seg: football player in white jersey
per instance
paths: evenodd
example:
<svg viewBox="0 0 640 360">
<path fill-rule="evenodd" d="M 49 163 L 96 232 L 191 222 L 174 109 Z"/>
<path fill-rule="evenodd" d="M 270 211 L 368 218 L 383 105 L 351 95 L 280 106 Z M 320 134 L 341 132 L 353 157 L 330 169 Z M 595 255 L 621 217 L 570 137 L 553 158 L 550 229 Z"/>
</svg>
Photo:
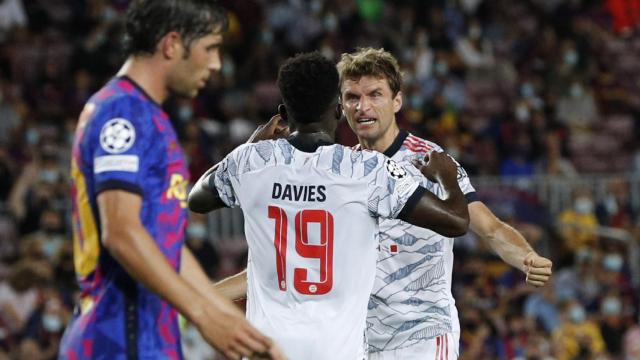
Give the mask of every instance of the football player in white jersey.
<svg viewBox="0 0 640 360">
<path fill-rule="evenodd" d="M 459 354 L 460 327 L 451 287 L 453 260 L 453 238 L 437 234 L 431 231 L 413 226 L 399 219 L 380 219 L 381 242 L 376 279 L 369 305 L 367 324 L 370 359 L 456 359 Z M 379 151 L 397 161 L 420 159 L 431 152 L 443 152 L 440 146 L 399 129 L 394 115 L 402 108 L 401 75 L 397 60 L 389 53 L 381 49 L 363 48 L 353 53 L 343 54 L 337 67 L 340 75 L 340 89 L 344 115 L 360 141 L 356 148 Z M 458 182 L 467 199 L 470 216 L 470 229 L 486 241 L 504 261 L 526 273 L 528 285 L 543 286 L 551 276 L 551 261 L 537 254 L 518 231 L 501 221 L 478 199 L 464 169 L 458 164 Z M 424 178 L 422 185 L 439 196 L 443 195 L 441 186 Z"/>
<path fill-rule="evenodd" d="M 285 105 L 278 109 L 296 131 L 286 139 L 266 140 L 240 146 L 198 181 L 189 197 L 189 207 L 196 212 L 205 212 L 225 206 L 239 206 L 244 210 L 245 231 L 249 249 L 247 276 L 247 317 L 255 327 L 272 337 L 290 359 L 321 360 L 352 360 L 366 358 L 365 333 L 367 305 L 375 277 L 378 243 L 378 218 L 401 219 L 418 226 L 429 227 L 447 236 L 466 234 L 469 219 L 466 202 L 456 180 L 456 165 L 447 155 L 433 154 L 425 164 L 398 163 L 375 151 L 356 151 L 333 142 L 340 111 L 338 100 L 338 74 L 334 64 L 317 52 L 297 56 L 285 62 L 278 73 L 278 85 Z M 442 200 L 419 184 L 424 175 L 443 187 Z"/>
</svg>

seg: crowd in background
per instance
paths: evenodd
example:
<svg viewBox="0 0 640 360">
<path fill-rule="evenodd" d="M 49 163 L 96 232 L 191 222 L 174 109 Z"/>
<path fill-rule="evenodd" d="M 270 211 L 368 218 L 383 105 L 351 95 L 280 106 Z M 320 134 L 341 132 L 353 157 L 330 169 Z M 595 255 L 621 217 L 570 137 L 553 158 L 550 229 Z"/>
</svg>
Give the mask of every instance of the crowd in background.
<svg viewBox="0 0 640 360">
<path fill-rule="evenodd" d="M 556 263 L 553 283 L 540 291 L 524 286 L 523 275 L 505 265 L 471 235 L 457 240 L 453 289 L 462 322 L 461 347 L 464 359 L 640 359 L 639 288 L 634 280 L 631 253 L 639 237 L 638 204 L 631 201 L 629 176 L 640 175 L 640 6 L 636 0 L 430 0 L 353 0 L 221 0 L 231 15 L 222 68 L 195 100 L 173 99 L 166 106 L 186 150 L 192 179 L 198 177 L 273 114 L 280 100 L 275 81 L 279 64 L 294 53 L 318 49 L 333 60 L 358 46 L 384 47 L 398 57 L 404 71 L 404 104 L 399 120 L 402 127 L 438 143 L 462 163 L 472 178 L 486 175 L 531 177 L 546 176 L 573 179 L 592 173 L 627 174 L 611 181 L 603 196 L 596 197 L 588 188 L 574 187 L 572 207 L 552 214 L 534 194 L 518 188 L 495 190 L 478 188 L 482 198 Z M 69 152 L 78 115 L 88 97 L 113 75 L 122 61 L 120 17 L 129 0 L 0 0 L 0 358 L 53 359 L 76 295 L 69 216 Z M 241 245 L 228 246 L 208 235 L 206 218 L 193 216 L 187 231 L 188 244 L 214 279 L 241 270 L 246 257 Z M 209 354 L 186 328 L 186 341 L 193 359 Z M 344 121 L 337 136 L 340 143 L 354 145 L 355 138 Z M 604 227 L 632 234 L 626 242 L 597 230 Z"/>
</svg>

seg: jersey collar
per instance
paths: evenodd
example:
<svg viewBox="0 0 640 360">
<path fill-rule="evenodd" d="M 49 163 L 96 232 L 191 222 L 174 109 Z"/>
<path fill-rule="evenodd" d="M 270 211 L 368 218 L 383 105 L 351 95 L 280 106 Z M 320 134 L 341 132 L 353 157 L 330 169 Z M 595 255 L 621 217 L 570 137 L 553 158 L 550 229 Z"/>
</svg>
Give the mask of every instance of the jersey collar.
<svg viewBox="0 0 640 360">
<path fill-rule="evenodd" d="M 405 140 L 409 134 L 406 130 L 400 129 L 400 130 L 398 134 L 392 143 L 383 153 L 385 156 L 390 157 L 394 156 L 398 151 L 401 147 Z"/>
<path fill-rule="evenodd" d="M 126 81 L 130 83 L 132 85 L 146 98 L 151 102 L 155 104 L 159 107 L 162 108 L 161 104 L 157 103 L 145 90 L 145 89 L 138 84 L 138 83 L 128 76 L 126 75 L 116 76 L 117 79 Z"/>
<path fill-rule="evenodd" d="M 303 152 L 312 153 L 316 151 L 320 146 L 326 146 L 333 145 L 334 143 L 321 139 L 317 139 L 311 142 L 309 141 L 305 141 L 297 137 L 290 137 L 286 139 L 292 146 L 298 150 Z"/>
</svg>

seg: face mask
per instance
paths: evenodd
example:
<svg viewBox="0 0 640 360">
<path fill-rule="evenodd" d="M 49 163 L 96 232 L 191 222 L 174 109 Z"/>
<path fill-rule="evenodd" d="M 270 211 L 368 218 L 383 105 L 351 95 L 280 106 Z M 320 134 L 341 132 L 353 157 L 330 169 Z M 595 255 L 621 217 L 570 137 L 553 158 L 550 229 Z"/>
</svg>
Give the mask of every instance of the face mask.
<svg viewBox="0 0 640 360">
<path fill-rule="evenodd" d="M 601 309 L 603 315 L 618 315 L 620 314 L 622 309 L 622 305 L 620 301 L 617 297 L 608 297 L 603 303 Z"/>
<path fill-rule="evenodd" d="M 203 224 L 197 223 L 193 223 L 195 224 L 190 224 L 187 229 L 187 233 L 190 238 L 194 238 L 199 239 L 205 238 L 207 232 L 206 228 Z"/>
<path fill-rule="evenodd" d="M 58 316 L 49 314 L 44 314 L 42 318 L 42 325 L 44 329 L 48 332 L 55 333 L 59 332 L 62 328 L 63 326 L 62 322 Z"/>
<path fill-rule="evenodd" d="M 602 263 L 604 268 L 609 271 L 613 271 L 617 272 L 620 271 L 623 265 L 624 261 L 620 255 L 616 254 L 607 254 L 603 259 Z"/>
<path fill-rule="evenodd" d="M 588 214 L 592 213 L 593 209 L 593 204 L 591 200 L 587 198 L 579 198 L 575 200 L 574 207 L 575 211 L 581 214 Z"/>
<path fill-rule="evenodd" d="M 574 66 L 578 63 L 579 57 L 576 51 L 572 50 L 570 50 L 565 53 L 563 58 L 565 63 L 566 64 L 570 66 Z"/>
<path fill-rule="evenodd" d="M 38 130 L 31 128 L 26 132 L 26 140 L 29 145 L 35 145 L 38 143 L 40 136 Z"/>
<path fill-rule="evenodd" d="M 515 110 L 515 115 L 517 120 L 521 123 L 528 123 L 530 118 L 530 114 L 529 109 L 525 104 L 518 104 Z"/>
<path fill-rule="evenodd" d="M 581 323 L 585 320 L 586 316 L 584 309 L 580 306 L 579 305 L 575 305 L 570 309 L 569 316 L 572 322 L 577 323 Z"/>
<path fill-rule="evenodd" d="M 178 110 L 178 117 L 180 120 L 185 122 L 191 120 L 193 113 L 191 106 L 185 105 L 184 106 L 180 106 Z"/>
<path fill-rule="evenodd" d="M 530 98 L 534 96 L 535 94 L 535 92 L 533 86 L 529 83 L 525 83 L 521 86 L 520 90 L 520 93 L 523 98 Z"/>
<path fill-rule="evenodd" d="M 40 180 L 45 183 L 52 184 L 58 181 L 58 172 L 54 170 L 41 170 L 40 173 Z"/>
<path fill-rule="evenodd" d="M 338 21 L 336 16 L 332 13 L 329 13 L 325 16 L 324 20 L 324 24 L 325 28 L 328 32 L 335 32 L 337 29 L 338 25 Z"/>
<path fill-rule="evenodd" d="M 410 104 L 413 109 L 421 109 L 424 103 L 424 99 L 421 95 L 417 94 L 410 96 Z"/>
<path fill-rule="evenodd" d="M 274 37 L 272 32 L 267 30 L 268 31 L 263 31 L 262 34 L 261 39 L 262 43 L 268 46 L 272 44 L 274 40 Z"/>
<path fill-rule="evenodd" d="M 435 64 L 435 71 L 437 75 L 443 76 L 447 75 L 448 71 L 448 65 L 446 62 L 442 62 L 440 61 Z"/>
<path fill-rule="evenodd" d="M 109 7 L 108 7 L 103 11 L 102 16 L 105 22 L 110 22 L 114 20 L 117 16 L 117 15 L 116 11 Z"/>
<path fill-rule="evenodd" d="M 575 98 L 579 98 L 580 97 L 584 94 L 584 90 L 582 86 L 578 84 L 573 84 L 570 89 L 570 93 L 571 97 Z"/>
</svg>

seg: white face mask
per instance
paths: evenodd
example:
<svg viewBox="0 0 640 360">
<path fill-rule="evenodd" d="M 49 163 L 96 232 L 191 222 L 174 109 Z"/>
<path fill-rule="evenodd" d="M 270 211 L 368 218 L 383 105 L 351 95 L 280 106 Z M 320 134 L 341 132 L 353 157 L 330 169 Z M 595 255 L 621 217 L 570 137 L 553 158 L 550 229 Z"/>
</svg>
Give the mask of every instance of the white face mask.
<svg viewBox="0 0 640 360">
<path fill-rule="evenodd" d="M 586 319 L 586 315 L 584 310 L 582 306 L 576 305 L 575 305 L 570 309 L 569 313 L 569 317 L 573 323 L 581 323 Z"/>
<path fill-rule="evenodd" d="M 63 324 L 61 320 L 58 316 L 49 314 L 44 314 L 42 318 L 42 325 L 44 329 L 48 332 L 52 333 L 56 333 L 62 330 Z"/>
<path fill-rule="evenodd" d="M 601 307 L 601 311 L 603 315 L 618 315 L 621 313 L 622 309 L 622 304 L 619 298 L 615 297 L 607 297 L 603 302 Z"/>
<path fill-rule="evenodd" d="M 608 254 L 603 258 L 602 263 L 603 267 L 607 270 L 616 272 L 620 271 L 623 265 L 624 261 L 624 259 L 618 254 Z"/>
<path fill-rule="evenodd" d="M 574 203 L 574 207 L 575 211 L 581 214 L 589 214 L 593 212 L 593 203 L 590 199 L 585 197 L 580 197 L 582 198 L 577 198 Z"/>
</svg>

